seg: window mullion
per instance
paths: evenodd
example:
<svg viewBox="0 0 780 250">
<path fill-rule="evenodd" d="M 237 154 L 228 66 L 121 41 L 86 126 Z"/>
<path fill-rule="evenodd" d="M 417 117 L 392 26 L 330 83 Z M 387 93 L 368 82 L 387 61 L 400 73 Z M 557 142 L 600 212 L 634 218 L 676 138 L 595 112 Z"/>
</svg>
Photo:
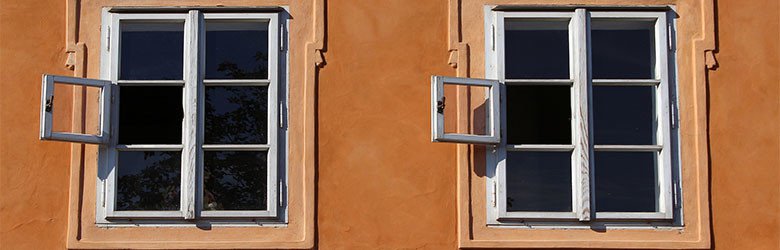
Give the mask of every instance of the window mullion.
<svg viewBox="0 0 780 250">
<path fill-rule="evenodd" d="M 182 155 L 181 194 L 181 209 L 184 219 L 195 219 L 195 210 L 196 184 L 199 149 L 198 146 L 198 114 L 197 110 L 198 106 L 198 88 L 200 79 L 199 60 L 200 53 L 199 46 L 199 36 L 201 27 L 201 13 L 197 10 L 191 10 L 188 15 L 185 28 L 184 69 L 185 82 L 183 99 L 184 117 L 182 133 L 183 143 Z"/>
<path fill-rule="evenodd" d="M 580 221 L 589 221 L 591 216 L 590 199 L 590 158 L 591 152 L 589 140 L 589 108 L 588 101 L 589 97 L 588 84 L 590 79 L 589 72 L 589 61 L 588 56 L 589 44 L 588 33 L 589 35 L 588 12 L 584 9 L 577 9 L 572 19 L 572 28 L 573 34 L 572 38 L 573 50 L 573 99 L 574 137 L 573 174 L 574 186 L 575 214 Z"/>
</svg>

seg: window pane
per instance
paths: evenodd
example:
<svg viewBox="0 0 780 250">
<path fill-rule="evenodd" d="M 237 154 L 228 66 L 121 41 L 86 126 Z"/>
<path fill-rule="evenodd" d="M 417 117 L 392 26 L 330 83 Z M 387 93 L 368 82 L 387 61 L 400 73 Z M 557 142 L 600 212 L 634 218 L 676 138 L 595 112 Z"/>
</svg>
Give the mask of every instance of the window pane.
<svg viewBox="0 0 780 250">
<path fill-rule="evenodd" d="M 181 152 L 131 151 L 119 152 L 118 158 L 117 175 L 116 210 L 178 210 L 180 203 L 180 172 L 181 167 L 180 158 Z"/>
<path fill-rule="evenodd" d="M 656 181 L 657 179 L 655 174 L 656 156 L 656 152 L 595 152 L 595 159 L 596 209 L 599 212 L 656 212 Z"/>
<path fill-rule="evenodd" d="M 437 100 L 437 111 L 443 111 L 443 126 L 445 134 L 467 134 L 479 136 L 491 136 L 492 132 L 490 129 L 492 121 L 488 117 L 492 117 L 491 113 L 491 103 L 489 99 L 491 88 L 488 86 L 468 85 L 457 83 L 449 83 L 445 82 L 442 86 L 444 94 L 442 98 L 444 101 L 443 106 L 439 106 Z M 475 120 L 471 122 L 472 129 L 469 131 L 458 131 L 459 116 L 458 115 L 458 90 L 465 90 L 470 96 L 470 103 L 474 108 L 469 110 L 467 115 L 478 117 L 485 117 L 485 119 Z M 439 109 L 441 107 L 444 109 Z"/>
<path fill-rule="evenodd" d="M 592 53 L 593 79 L 654 79 L 654 23 L 647 21 L 625 21 L 603 20 L 594 19 L 592 22 L 591 36 L 592 40 Z"/>
<path fill-rule="evenodd" d="M 226 21 L 206 20 L 206 79 L 268 79 L 268 27 L 269 23 L 266 21 Z"/>
<path fill-rule="evenodd" d="M 509 151 L 507 155 L 506 164 L 507 196 L 507 211 L 572 211 L 571 162 L 571 152 L 513 152 Z"/>
<path fill-rule="evenodd" d="M 120 86 L 119 129 L 118 144 L 181 144 L 183 113 L 182 98 L 183 88 L 176 86 Z"/>
<path fill-rule="evenodd" d="M 57 82 L 55 80 L 53 87 L 52 105 L 50 109 L 52 116 L 52 124 L 51 131 L 55 133 L 63 133 L 86 134 L 99 136 L 101 133 L 100 122 L 100 109 L 101 105 L 100 101 L 101 87 L 83 86 Z M 88 110 L 94 112 L 84 112 L 82 115 L 74 117 L 73 110 L 73 93 L 81 93 L 85 98 L 82 100 L 83 110 Z M 81 128 L 77 126 L 73 126 L 74 119 L 83 122 Z"/>
<path fill-rule="evenodd" d="M 263 144 L 267 143 L 268 99 L 268 88 L 256 86 L 236 87 L 206 87 L 205 116 L 205 144 Z"/>
<path fill-rule="evenodd" d="M 507 106 L 507 144 L 571 144 L 571 119 L 570 86 L 506 86 Z"/>
<path fill-rule="evenodd" d="M 555 21 L 549 20 L 507 19 L 505 25 L 505 78 L 510 79 L 569 79 L 569 47 L 568 20 Z"/>
<path fill-rule="evenodd" d="M 120 51 L 120 79 L 127 80 L 183 80 L 183 50 L 184 46 L 183 29 L 184 25 L 183 22 L 122 22 L 120 28 L 121 32 Z"/>
<path fill-rule="evenodd" d="M 266 152 L 237 151 L 231 152 L 225 152 L 205 151 L 204 156 L 204 210 L 266 210 L 267 170 Z"/>
<path fill-rule="evenodd" d="M 655 136 L 656 116 L 654 106 L 654 101 L 655 87 L 651 86 L 594 86 L 592 91 L 594 116 L 594 136 L 595 144 L 630 145 L 650 145 L 655 143 Z"/>
</svg>

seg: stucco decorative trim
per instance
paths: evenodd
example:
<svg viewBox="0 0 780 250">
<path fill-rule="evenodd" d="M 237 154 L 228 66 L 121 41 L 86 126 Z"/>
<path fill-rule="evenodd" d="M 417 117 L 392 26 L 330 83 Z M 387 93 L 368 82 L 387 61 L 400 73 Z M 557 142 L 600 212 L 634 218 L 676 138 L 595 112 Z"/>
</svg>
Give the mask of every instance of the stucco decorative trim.
<svg viewBox="0 0 780 250">
<path fill-rule="evenodd" d="M 688 178 L 683 183 L 686 206 L 684 230 L 674 230 L 658 234 L 628 230 L 618 230 L 610 236 L 606 234 L 583 233 L 578 236 L 561 231 L 538 232 L 528 229 L 492 228 L 482 224 L 485 211 L 484 197 L 484 177 L 477 174 L 481 161 L 481 148 L 462 144 L 457 146 L 458 239 L 460 248 L 549 248 L 572 247 L 599 248 L 665 248 L 708 249 L 711 243 L 708 186 L 709 174 L 706 101 L 707 71 L 717 69 L 714 0 L 679 0 L 636 2 L 650 6 L 672 6 L 672 9 L 684 8 L 687 37 L 677 42 L 683 49 L 678 49 L 678 62 L 681 66 L 678 85 L 680 100 L 680 122 L 684 127 L 683 158 Z M 482 30 L 476 31 L 465 26 L 468 22 L 483 21 L 482 11 L 473 8 L 493 4 L 516 6 L 530 2 L 522 0 L 498 0 L 494 2 L 480 1 L 473 3 L 450 0 L 449 45 L 448 64 L 456 69 L 456 76 L 466 77 L 473 73 L 478 78 L 484 73 L 479 67 L 484 57 L 478 54 L 469 57 L 467 53 L 459 53 L 459 44 L 468 47 L 470 42 L 480 51 L 483 44 L 474 33 L 484 34 Z M 458 128 L 460 132 L 470 130 L 469 123 L 473 118 L 467 116 L 470 107 L 468 92 L 458 91 Z M 578 6 L 594 6 L 609 7 L 611 3 L 625 5 L 625 1 L 594 0 Z M 558 1 L 551 0 L 547 6 L 556 5 Z M 518 233 L 529 238 L 518 238 Z M 564 2 L 559 6 L 567 6 Z"/>
<path fill-rule="evenodd" d="M 78 25 L 78 10 L 79 0 L 67 0 L 66 5 L 66 35 L 65 46 L 67 55 L 65 64 L 66 68 L 73 70 L 78 60 L 76 58 L 77 43 Z"/>
<path fill-rule="evenodd" d="M 312 36 L 298 36 L 294 54 L 301 54 L 299 63 L 294 63 L 292 53 L 290 57 L 290 69 L 299 72 L 289 76 L 299 79 L 300 84 L 295 93 L 302 97 L 292 108 L 298 110 L 289 114 L 298 116 L 300 127 L 295 129 L 299 135 L 290 141 L 289 146 L 298 152 L 299 157 L 289 157 L 289 165 L 299 169 L 300 178 L 288 184 L 297 186 L 297 194 L 287 194 L 291 199 L 287 206 L 299 206 L 299 213 L 290 219 L 288 226 L 267 227 L 264 232 L 282 230 L 266 239 L 217 241 L 213 240 L 197 241 L 178 240 L 182 235 L 172 236 L 170 241 L 134 241 L 110 239 L 105 240 L 89 239 L 87 231 L 96 229 L 89 223 L 95 215 L 91 215 L 94 199 L 87 196 L 94 195 L 94 187 L 91 181 L 86 181 L 91 175 L 91 170 L 86 168 L 88 162 L 94 161 L 96 151 L 93 146 L 78 144 L 71 144 L 70 180 L 67 237 L 67 248 L 72 249 L 141 248 L 145 249 L 172 248 L 187 249 L 191 248 L 214 249 L 232 248 L 261 249 L 310 249 L 315 246 L 316 174 L 315 140 L 316 96 L 317 70 L 324 66 L 325 0 L 313 0 L 309 2 L 296 2 L 293 11 L 303 11 L 312 16 L 298 19 L 308 22 L 295 24 L 298 29 L 310 31 Z M 77 0 L 67 0 L 66 41 L 66 66 L 73 71 L 73 75 L 79 77 L 88 77 L 87 64 L 87 46 L 89 42 L 95 43 L 94 35 L 84 35 L 87 41 L 79 41 L 79 26 L 89 18 L 83 19 L 78 15 L 85 15 L 85 11 L 94 15 L 94 3 Z M 73 93 L 73 117 L 83 117 L 86 111 L 83 105 L 86 92 L 77 88 Z M 74 131 L 84 130 L 85 122 L 75 118 L 72 124 Z M 93 48 L 100 49 L 99 38 Z M 96 30 L 91 30 L 83 34 L 95 34 Z M 238 232 L 242 228 L 226 229 Z M 96 59 L 92 66 L 99 65 Z M 118 231 L 120 229 L 100 229 Z M 299 197 L 293 199 L 290 195 Z"/>
</svg>

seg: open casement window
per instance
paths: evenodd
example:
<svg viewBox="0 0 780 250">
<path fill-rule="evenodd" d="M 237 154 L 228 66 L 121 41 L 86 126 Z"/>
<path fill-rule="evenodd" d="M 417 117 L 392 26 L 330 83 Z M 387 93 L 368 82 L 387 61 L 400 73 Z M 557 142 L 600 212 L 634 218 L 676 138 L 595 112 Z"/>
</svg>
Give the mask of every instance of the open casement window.
<svg viewBox="0 0 780 250">
<path fill-rule="evenodd" d="M 496 144 L 500 142 L 500 127 L 499 116 L 500 112 L 499 97 L 499 82 L 495 80 L 438 76 L 432 76 L 431 82 L 432 92 L 431 105 L 432 137 L 432 141 L 437 142 L 448 142 L 482 144 Z M 459 134 L 454 131 L 454 122 L 447 122 L 447 120 L 452 121 L 456 117 L 445 117 L 446 115 L 455 116 L 455 105 L 447 108 L 447 95 L 454 105 L 456 89 L 457 86 L 468 87 L 474 95 L 484 95 L 480 111 L 485 113 L 484 128 L 484 133 L 478 134 Z"/>
<path fill-rule="evenodd" d="M 278 13 L 203 13 L 197 10 L 191 10 L 187 13 L 107 13 L 104 17 L 104 40 L 101 76 L 102 80 L 44 75 L 41 120 L 41 139 L 99 144 L 99 189 L 97 200 L 97 222 L 104 224 L 141 223 L 174 224 L 195 220 L 244 223 L 285 222 L 283 198 L 280 190 L 284 185 L 280 176 L 286 153 L 280 146 L 286 143 L 284 117 L 285 95 L 279 65 L 285 65 L 286 56 Z M 97 103 L 99 124 L 97 131 L 90 133 L 57 130 L 55 121 L 56 112 L 70 113 L 64 105 L 60 110 L 55 98 L 65 100 L 74 96 L 55 94 L 55 87 L 63 84 L 99 89 L 87 95 L 87 108 L 92 108 L 92 96 L 99 96 Z"/>
<path fill-rule="evenodd" d="M 488 113 L 484 127 L 498 129 L 487 136 L 463 135 L 442 133 L 443 115 L 440 109 L 448 104 L 442 96 L 441 79 L 433 78 L 433 140 L 486 145 L 486 183 L 488 225 L 546 225 L 582 226 L 605 225 L 681 225 L 681 207 L 677 196 L 679 184 L 674 104 L 670 90 L 674 90 L 674 60 L 667 54 L 674 53 L 672 38 L 673 23 L 667 21 L 667 11 L 590 11 L 585 8 L 572 11 L 520 11 L 494 12 L 486 28 L 486 78 L 497 79 L 500 91 L 495 113 Z M 482 80 L 453 78 L 453 82 L 465 84 L 488 84 Z"/>
<path fill-rule="evenodd" d="M 45 140 L 63 141 L 80 143 L 97 144 L 107 144 L 109 136 L 110 126 L 108 117 L 110 117 L 111 82 L 103 80 L 73 77 L 52 75 L 43 75 L 42 80 L 42 89 L 40 129 L 40 139 Z M 62 108 L 55 104 L 55 89 L 67 90 L 72 90 L 74 86 L 80 86 L 97 89 L 98 98 L 92 102 L 88 102 L 89 106 L 96 106 L 97 112 L 97 118 L 98 124 L 97 128 L 93 130 L 77 131 L 65 131 L 69 129 L 61 129 L 55 126 L 54 117 L 66 116 L 70 111 Z M 57 93 L 56 101 L 72 99 L 73 96 L 62 93 Z M 56 111 L 59 115 L 54 115 Z"/>
</svg>

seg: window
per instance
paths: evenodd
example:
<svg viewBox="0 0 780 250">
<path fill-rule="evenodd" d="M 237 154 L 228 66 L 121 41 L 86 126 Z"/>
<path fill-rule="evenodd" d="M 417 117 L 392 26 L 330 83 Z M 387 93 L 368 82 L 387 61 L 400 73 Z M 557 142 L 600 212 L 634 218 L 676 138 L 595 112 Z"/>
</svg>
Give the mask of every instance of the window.
<svg viewBox="0 0 780 250">
<path fill-rule="evenodd" d="M 101 80 L 47 76 L 48 81 L 71 84 L 81 82 L 103 87 L 105 104 L 100 113 L 104 124 L 98 135 L 72 135 L 68 133 L 54 133 L 42 123 L 42 138 L 101 144 L 98 175 L 97 222 L 108 224 L 137 223 L 142 220 L 157 223 L 181 223 L 187 220 L 202 220 L 236 222 L 285 222 L 283 198 L 286 131 L 285 114 L 285 54 L 283 28 L 277 13 L 204 13 L 198 10 L 192 10 L 187 13 L 108 13 L 104 16 L 103 35 L 105 39 L 101 70 Z M 43 98 L 44 106 L 53 94 L 49 91 Z M 49 109 L 42 111 L 42 117 L 52 117 Z"/>
<path fill-rule="evenodd" d="M 496 12 L 486 28 L 486 78 L 500 81 L 499 113 L 484 112 L 484 121 L 500 120 L 500 142 L 449 140 L 457 142 L 486 144 L 486 217 L 488 225 L 556 226 L 631 225 L 682 225 L 678 193 L 678 174 L 675 114 L 674 81 L 675 64 L 673 60 L 672 23 L 668 22 L 665 11 L 593 11 L 578 9 L 572 11 L 549 12 L 537 11 Z M 481 113 L 474 111 L 475 120 L 482 120 Z M 443 121 L 434 120 L 434 127 Z"/>
</svg>

